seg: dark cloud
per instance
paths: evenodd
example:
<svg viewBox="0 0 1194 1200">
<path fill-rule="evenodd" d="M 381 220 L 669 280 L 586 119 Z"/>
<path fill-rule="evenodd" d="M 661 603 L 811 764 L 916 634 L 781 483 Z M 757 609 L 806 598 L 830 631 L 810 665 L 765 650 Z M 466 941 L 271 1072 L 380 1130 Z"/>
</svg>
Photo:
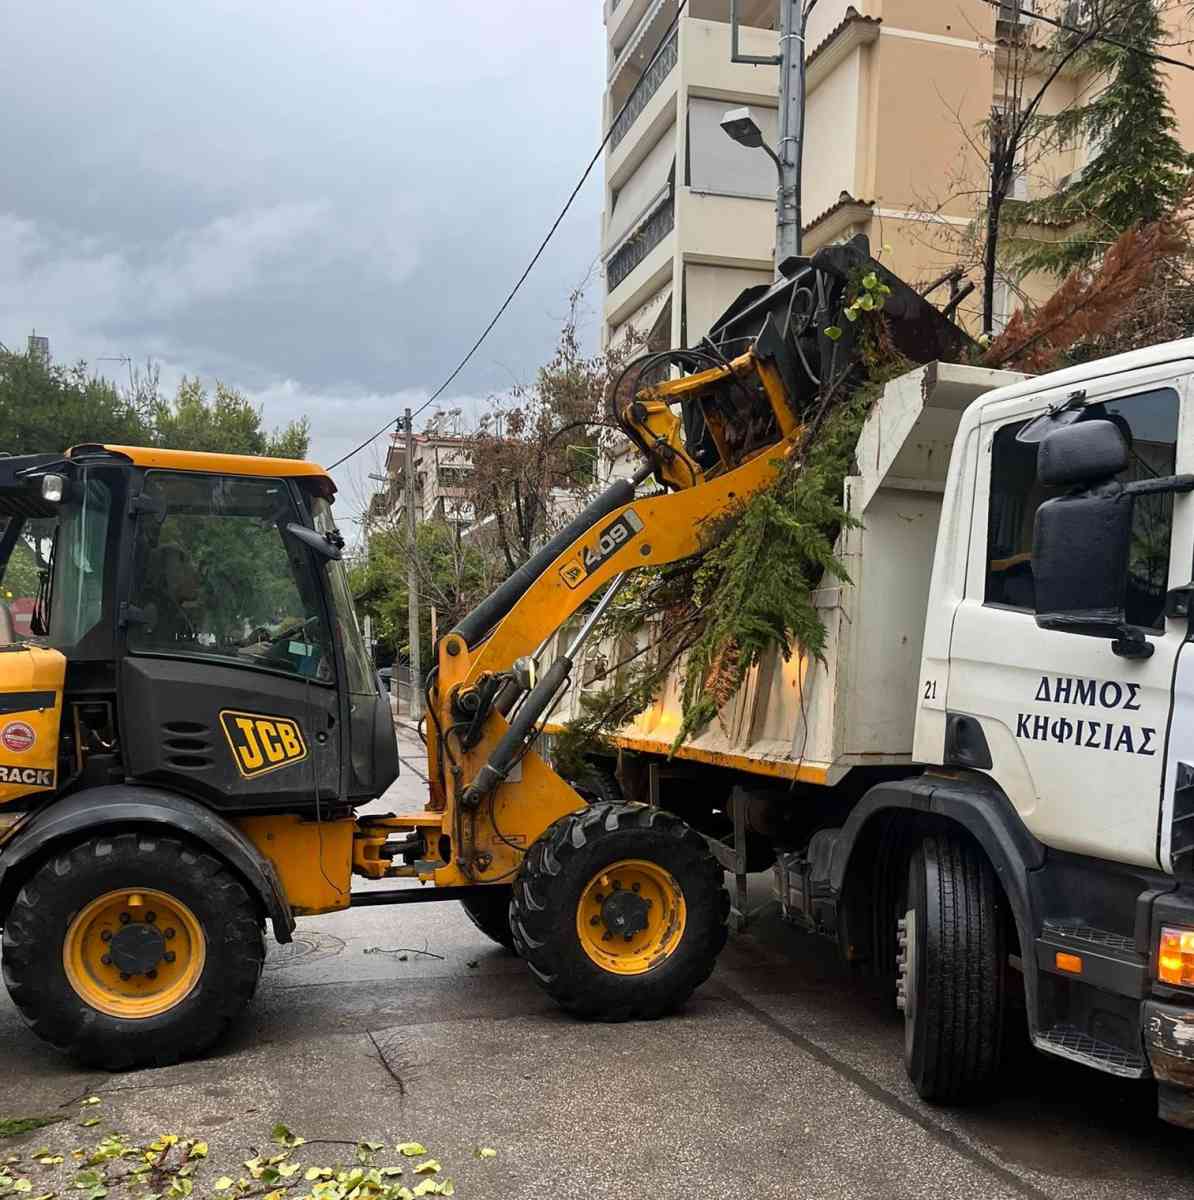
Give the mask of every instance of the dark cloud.
<svg viewBox="0 0 1194 1200">
<path fill-rule="evenodd" d="M 386 418 L 392 406 L 425 397 L 473 340 L 524 265 L 597 143 L 604 58 L 599 5 L 588 0 L 457 0 L 266 4 L 133 2 L 85 5 L 61 0 L 17 0 L 7 7 L 0 65 L 4 183 L 0 193 L 0 340 L 19 345 L 31 327 L 50 336 L 56 357 L 154 356 L 168 382 L 183 372 L 222 377 L 259 397 L 272 421 L 306 410 L 314 423 L 314 453 L 331 461 Z M 532 373 L 551 351 L 570 289 L 585 275 L 597 252 L 601 184 L 594 179 L 514 306 L 452 394 L 471 403 Z"/>
</svg>

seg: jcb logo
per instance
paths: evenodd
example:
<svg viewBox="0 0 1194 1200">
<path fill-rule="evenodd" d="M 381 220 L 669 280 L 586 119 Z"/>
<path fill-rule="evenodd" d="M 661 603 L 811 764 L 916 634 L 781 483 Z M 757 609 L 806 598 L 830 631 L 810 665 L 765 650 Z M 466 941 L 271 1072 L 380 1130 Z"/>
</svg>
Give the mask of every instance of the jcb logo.
<svg viewBox="0 0 1194 1200">
<path fill-rule="evenodd" d="M 222 709 L 220 719 L 239 771 L 244 778 L 252 778 L 307 758 L 307 749 L 298 724 L 287 718 Z"/>
<path fill-rule="evenodd" d="M 633 509 L 627 509 L 624 513 L 599 532 L 595 546 L 584 546 L 578 555 L 573 557 L 558 570 L 567 587 L 575 589 L 644 527 L 644 523 Z"/>
</svg>

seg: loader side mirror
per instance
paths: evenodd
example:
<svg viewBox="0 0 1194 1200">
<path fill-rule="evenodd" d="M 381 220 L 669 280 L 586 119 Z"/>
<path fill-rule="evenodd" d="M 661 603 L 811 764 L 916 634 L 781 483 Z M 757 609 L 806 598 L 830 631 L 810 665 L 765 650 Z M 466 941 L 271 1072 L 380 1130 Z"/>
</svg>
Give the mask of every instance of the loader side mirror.
<svg viewBox="0 0 1194 1200">
<path fill-rule="evenodd" d="M 1036 623 L 1042 628 L 1114 639 L 1125 636 L 1128 575 L 1133 523 L 1134 496 L 1113 478 L 1127 466 L 1128 448 L 1119 428 L 1110 421 L 1092 420 L 1055 428 L 1038 443 L 1037 473 L 1040 484 L 1075 488 L 1070 493 L 1043 502 L 1036 512 L 1032 553 Z"/>
<path fill-rule="evenodd" d="M 339 561 L 342 557 L 342 548 L 324 534 L 292 521 L 284 527 L 287 535 L 300 542 L 312 550 L 323 559 L 331 561 Z"/>
</svg>

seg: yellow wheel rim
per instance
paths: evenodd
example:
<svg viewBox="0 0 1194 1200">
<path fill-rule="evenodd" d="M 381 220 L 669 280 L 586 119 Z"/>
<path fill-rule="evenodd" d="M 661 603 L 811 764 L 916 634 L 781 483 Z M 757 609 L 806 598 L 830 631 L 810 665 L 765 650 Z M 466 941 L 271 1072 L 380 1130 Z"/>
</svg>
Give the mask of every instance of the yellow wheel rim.
<svg viewBox="0 0 1194 1200">
<path fill-rule="evenodd" d="M 131 1019 L 144 1019 L 160 1015 L 180 1004 L 194 989 L 202 973 L 206 955 L 206 941 L 199 922 L 187 906 L 172 896 L 154 889 L 123 889 L 102 895 L 79 912 L 71 922 L 64 941 L 63 962 L 67 979 L 80 998 L 91 1007 L 110 1016 Z"/>
<path fill-rule="evenodd" d="M 582 892 L 577 911 L 577 930 L 580 942 L 587 956 L 604 970 L 621 975 L 638 975 L 657 967 L 675 952 L 682 939 L 686 923 L 686 905 L 680 885 L 669 872 L 652 861 L 630 859 L 613 863 L 599 871 Z"/>
</svg>

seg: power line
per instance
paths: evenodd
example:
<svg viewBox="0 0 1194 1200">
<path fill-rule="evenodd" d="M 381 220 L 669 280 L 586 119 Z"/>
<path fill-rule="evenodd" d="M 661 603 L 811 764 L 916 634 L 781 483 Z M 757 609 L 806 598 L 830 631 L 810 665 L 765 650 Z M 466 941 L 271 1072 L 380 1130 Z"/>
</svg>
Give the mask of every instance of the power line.
<svg viewBox="0 0 1194 1200">
<path fill-rule="evenodd" d="M 1089 40 L 1101 42 L 1148 58 L 1154 61 L 1194 71 L 1194 65 L 1132 44 L 1103 33 L 1094 32 L 1022 7 L 1019 12 L 1020 19 L 1043 22 L 1060 31 L 1078 35 Z M 1006 9 L 1008 0 L 983 0 L 988 6 L 998 9 Z"/>
<path fill-rule="evenodd" d="M 467 353 L 444 381 L 412 415 L 417 416 L 429 406 L 447 389 L 473 357 L 509 306 L 545 250 L 609 142 L 622 116 L 629 108 L 655 62 L 662 53 L 686 6 L 688 0 L 680 0 L 677 10 L 668 27 L 662 35 L 650 59 L 628 96 L 611 123 L 585 170 L 524 270 L 492 318 Z M 332 464 L 329 470 L 334 469 L 365 448 L 388 430 L 401 424 L 403 418 L 395 417 L 355 448 Z"/>
</svg>

